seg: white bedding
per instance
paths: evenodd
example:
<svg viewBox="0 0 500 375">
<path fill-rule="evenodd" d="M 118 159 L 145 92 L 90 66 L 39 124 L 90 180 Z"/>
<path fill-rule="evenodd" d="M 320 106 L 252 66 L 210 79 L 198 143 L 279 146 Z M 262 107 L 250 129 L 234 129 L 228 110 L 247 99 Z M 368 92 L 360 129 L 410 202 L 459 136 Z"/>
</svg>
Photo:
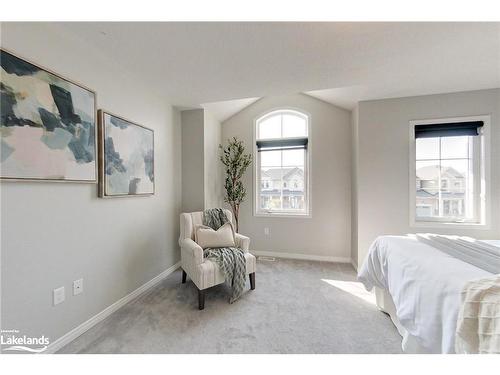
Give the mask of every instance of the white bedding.
<svg viewBox="0 0 500 375">
<path fill-rule="evenodd" d="M 359 272 L 358 278 L 365 286 L 369 290 L 376 286 L 389 292 L 394 302 L 398 318 L 401 324 L 415 339 L 418 343 L 430 353 L 454 353 L 454 347 L 457 318 L 460 305 L 460 294 L 465 283 L 470 280 L 491 276 L 492 274 L 442 252 L 429 245 L 419 241 L 412 235 L 406 236 L 383 236 L 376 239 L 370 248 L 368 256 Z M 488 241 L 498 246 L 500 242 Z"/>
</svg>

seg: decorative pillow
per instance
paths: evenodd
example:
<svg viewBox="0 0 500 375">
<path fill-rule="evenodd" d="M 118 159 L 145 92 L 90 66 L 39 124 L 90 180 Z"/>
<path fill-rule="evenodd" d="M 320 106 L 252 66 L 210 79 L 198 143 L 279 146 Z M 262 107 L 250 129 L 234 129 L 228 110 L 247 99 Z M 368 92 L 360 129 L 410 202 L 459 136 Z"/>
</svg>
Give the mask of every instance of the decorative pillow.
<svg viewBox="0 0 500 375">
<path fill-rule="evenodd" d="M 199 225 L 195 227 L 195 241 L 198 245 L 204 249 L 208 248 L 229 247 L 235 247 L 235 242 L 233 229 L 232 224 L 228 222 L 223 225 L 216 231 L 209 227 L 203 225 Z"/>
</svg>

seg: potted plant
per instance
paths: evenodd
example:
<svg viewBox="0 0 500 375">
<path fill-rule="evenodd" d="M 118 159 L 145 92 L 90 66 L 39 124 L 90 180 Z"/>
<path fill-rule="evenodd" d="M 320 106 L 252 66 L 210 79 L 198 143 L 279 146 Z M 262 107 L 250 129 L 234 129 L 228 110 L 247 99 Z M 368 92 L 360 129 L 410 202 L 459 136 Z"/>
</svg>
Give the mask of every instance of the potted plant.
<svg viewBox="0 0 500 375">
<path fill-rule="evenodd" d="M 229 139 L 226 148 L 219 144 L 219 147 L 222 151 L 220 159 L 225 168 L 226 177 L 225 180 L 225 194 L 224 201 L 230 205 L 235 219 L 235 229 L 237 233 L 239 229 L 239 213 L 240 205 L 243 201 L 246 195 L 246 190 L 241 179 L 246 170 L 252 161 L 252 154 L 245 154 L 245 148 L 242 141 L 238 140 L 235 136 L 231 139 Z"/>
</svg>

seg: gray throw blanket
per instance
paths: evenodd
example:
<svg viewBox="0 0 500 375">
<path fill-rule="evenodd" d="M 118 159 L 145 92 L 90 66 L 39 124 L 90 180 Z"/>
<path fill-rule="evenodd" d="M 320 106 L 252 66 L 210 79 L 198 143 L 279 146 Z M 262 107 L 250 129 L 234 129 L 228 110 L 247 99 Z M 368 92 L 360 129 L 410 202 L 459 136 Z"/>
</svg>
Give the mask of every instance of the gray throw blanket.
<svg viewBox="0 0 500 375">
<path fill-rule="evenodd" d="M 491 273 L 496 274 L 500 274 L 500 248 L 481 241 L 466 237 L 440 235 L 425 233 L 419 233 L 415 235 L 418 240 L 431 246 L 451 256 Z"/>
<path fill-rule="evenodd" d="M 233 247 L 223 247 L 219 248 L 206 248 L 203 253 L 204 257 L 213 260 L 219 267 L 222 271 L 226 280 L 232 287 L 232 295 L 229 302 L 232 303 L 242 295 L 246 281 L 246 262 L 244 252 L 240 249 Z M 203 214 L 203 224 L 217 230 L 224 224 L 229 221 L 223 210 L 219 208 L 205 210 Z"/>
</svg>

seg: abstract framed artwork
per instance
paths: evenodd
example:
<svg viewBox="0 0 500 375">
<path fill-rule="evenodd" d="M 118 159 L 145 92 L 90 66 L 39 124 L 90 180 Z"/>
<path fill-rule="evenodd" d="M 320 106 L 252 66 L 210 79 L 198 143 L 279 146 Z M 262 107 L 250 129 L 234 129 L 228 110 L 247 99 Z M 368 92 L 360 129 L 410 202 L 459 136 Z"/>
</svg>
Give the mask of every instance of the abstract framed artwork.
<svg viewBox="0 0 500 375">
<path fill-rule="evenodd" d="M 103 110 L 98 110 L 99 152 L 99 196 L 103 198 L 118 197 L 143 196 L 153 195 L 155 191 L 154 170 L 154 132 L 150 129 L 115 115 Z"/>
<path fill-rule="evenodd" d="M 1 102 L 0 125 L 0 179 L 18 181 L 60 181 L 97 183 L 96 143 L 96 93 L 83 86 L 0 48 L 0 98 Z"/>
</svg>

